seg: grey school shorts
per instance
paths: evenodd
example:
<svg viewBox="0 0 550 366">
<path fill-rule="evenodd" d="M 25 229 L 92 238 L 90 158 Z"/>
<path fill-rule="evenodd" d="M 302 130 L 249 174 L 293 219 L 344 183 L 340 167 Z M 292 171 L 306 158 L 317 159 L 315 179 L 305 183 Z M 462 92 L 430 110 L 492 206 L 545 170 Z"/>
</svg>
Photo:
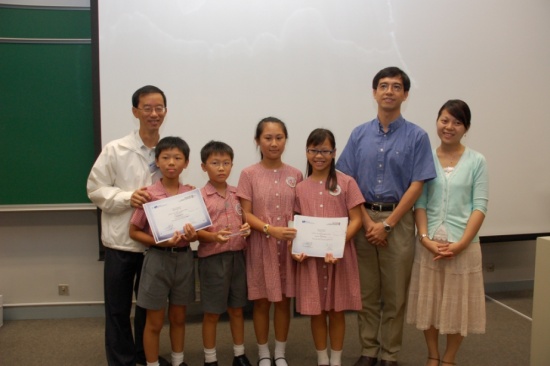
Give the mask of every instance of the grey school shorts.
<svg viewBox="0 0 550 366">
<path fill-rule="evenodd" d="M 246 306 L 247 302 L 247 294 L 246 273 L 244 251 L 230 251 L 217 254 L 202 258 L 199 258 L 199 271 L 201 298 L 202 307 L 204 312 L 214 314 L 221 314 L 225 312 L 228 307 L 237 308 Z"/>
<path fill-rule="evenodd" d="M 195 301 L 195 280 L 193 252 L 190 247 L 187 251 L 173 253 L 169 251 L 165 251 L 154 248 L 150 248 L 145 254 L 139 286 L 137 304 L 145 309 L 158 310 L 165 308 L 168 299 L 170 304 L 177 305 L 187 305 Z"/>
</svg>

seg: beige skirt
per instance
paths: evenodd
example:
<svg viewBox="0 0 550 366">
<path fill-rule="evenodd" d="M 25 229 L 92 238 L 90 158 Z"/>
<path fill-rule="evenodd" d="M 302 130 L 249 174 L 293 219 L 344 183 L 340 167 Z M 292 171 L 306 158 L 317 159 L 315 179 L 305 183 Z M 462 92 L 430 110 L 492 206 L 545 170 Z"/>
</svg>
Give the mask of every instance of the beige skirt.
<svg viewBox="0 0 550 366">
<path fill-rule="evenodd" d="M 433 326 L 442 334 L 460 334 L 465 337 L 468 333 L 485 333 L 486 320 L 484 287 L 482 271 L 482 260 L 480 242 L 472 243 L 455 258 L 433 261 L 433 254 L 425 248 L 417 240 L 408 298 L 407 322 L 414 325 L 421 330 L 426 330 Z M 443 240 L 444 231 L 438 230 L 437 240 Z"/>
</svg>

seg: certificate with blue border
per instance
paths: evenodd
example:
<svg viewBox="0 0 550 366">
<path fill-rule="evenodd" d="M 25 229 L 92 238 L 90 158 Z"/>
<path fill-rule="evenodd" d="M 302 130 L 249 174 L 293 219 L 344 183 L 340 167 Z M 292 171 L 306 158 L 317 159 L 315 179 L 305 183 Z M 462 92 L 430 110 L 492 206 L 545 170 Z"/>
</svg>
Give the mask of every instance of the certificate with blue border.
<svg viewBox="0 0 550 366">
<path fill-rule="evenodd" d="M 303 253 L 310 257 L 324 257 L 328 253 L 332 253 L 335 259 L 343 257 L 348 221 L 348 217 L 334 218 L 312 217 L 308 216 L 296 215 L 294 217 L 293 227 L 298 231 L 292 245 L 292 254 L 299 254 Z"/>
<path fill-rule="evenodd" d="M 185 224 L 189 223 L 197 230 L 203 229 L 213 225 L 199 188 L 194 190 L 159 200 L 144 204 L 143 207 L 156 243 L 162 242 L 169 239 L 173 236 L 175 231 L 183 232 L 183 228 Z"/>
</svg>

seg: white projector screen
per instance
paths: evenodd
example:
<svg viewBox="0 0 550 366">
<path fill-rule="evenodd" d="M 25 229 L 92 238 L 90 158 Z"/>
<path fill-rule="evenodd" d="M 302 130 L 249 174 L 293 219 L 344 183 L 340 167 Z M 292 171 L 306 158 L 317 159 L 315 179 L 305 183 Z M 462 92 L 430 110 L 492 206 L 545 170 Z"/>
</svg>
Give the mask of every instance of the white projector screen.
<svg viewBox="0 0 550 366">
<path fill-rule="evenodd" d="M 283 161 L 300 169 L 305 170 L 305 141 L 312 129 L 324 126 L 336 134 L 337 148 L 343 149 L 353 127 L 375 117 L 376 105 L 373 99 L 371 81 L 376 72 L 387 66 L 398 66 L 408 73 L 412 82 L 409 98 L 401 110 L 405 118 L 422 126 L 430 135 L 433 146 L 439 142 L 434 128 L 437 110 L 448 99 L 464 99 L 472 109 L 472 126 L 464 142 L 487 157 L 490 173 L 490 200 L 488 216 L 481 233 L 484 237 L 550 232 L 550 175 L 546 161 L 550 156 L 548 109 L 550 78 L 550 3 L 546 0 L 448 0 L 388 1 L 374 0 L 325 1 L 269 0 L 166 0 L 161 2 L 144 0 L 98 0 L 102 144 L 125 135 L 138 125 L 131 113 L 131 95 L 139 87 L 150 83 L 164 90 L 167 96 L 168 112 L 162 131 L 163 136 L 178 135 L 191 145 L 191 162 L 184 176 L 187 182 L 201 188 L 208 178 L 200 168 L 200 149 L 210 139 L 222 140 L 233 147 L 236 155 L 230 183 L 236 185 L 241 169 L 259 160 L 253 139 L 256 124 L 262 117 L 275 116 L 287 122 L 289 137 Z"/>
</svg>

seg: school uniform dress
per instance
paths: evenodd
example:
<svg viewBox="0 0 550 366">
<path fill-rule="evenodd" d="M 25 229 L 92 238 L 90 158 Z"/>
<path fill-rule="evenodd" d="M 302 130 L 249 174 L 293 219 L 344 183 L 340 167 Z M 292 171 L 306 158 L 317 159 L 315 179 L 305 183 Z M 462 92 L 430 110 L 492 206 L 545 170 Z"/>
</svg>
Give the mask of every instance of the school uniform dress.
<svg viewBox="0 0 550 366">
<path fill-rule="evenodd" d="M 484 288 L 482 272 L 482 258 L 478 234 L 466 248 L 454 258 L 433 261 L 433 254 L 417 241 L 409 293 L 407 323 L 415 324 L 418 329 L 425 330 L 433 326 L 442 334 L 460 334 L 465 337 L 468 333 L 484 333 L 486 322 Z M 488 199 L 488 179 L 485 158 L 477 152 L 467 148 L 452 172 L 445 172 L 440 164 L 436 164 L 438 177 L 425 185 L 423 193 L 414 207 L 426 209 L 428 221 L 428 236 L 434 240 L 442 242 L 455 242 L 461 239 L 471 213 L 476 209 L 486 214 Z M 439 161 L 434 149 L 434 161 Z"/>
<path fill-rule="evenodd" d="M 241 198 L 252 202 L 252 213 L 261 220 L 275 227 L 280 226 L 286 227 L 293 214 L 296 184 L 303 180 L 303 175 L 299 170 L 285 164 L 280 169 L 267 169 L 258 163 L 244 169 L 241 173 L 236 194 Z M 248 297 L 251 300 L 266 298 L 272 302 L 282 301 L 283 296 L 293 297 L 295 292 L 295 262 L 291 257 L 287 247 L 287 241 L 277 239 L 272 236 L 267 237 L 263 232 L 252 230 L 246 254 Z"/>
<path fill-rule="evenodd" d="M 356 249 L 352 239 L 345 243 L 343 258 L 334 264 L 325 263 L 323 258 L 307 258 L 302 262 L 297 264 L 296 275 L 296 310 L 302 314 L 309 315 L 316 315 L 328 310 L 340 311 L 361 309 L 361 294 Z M 305 216 L 324 217 L 348 217 L 350 209 L 365 202 L 360 190 L 354 179 L 337 171 L 338 188 L 333 193 L 327 190 L 325 181 L 317 182 L 309 178 L 297 185 L 295 211 Z"/>
</svg>

